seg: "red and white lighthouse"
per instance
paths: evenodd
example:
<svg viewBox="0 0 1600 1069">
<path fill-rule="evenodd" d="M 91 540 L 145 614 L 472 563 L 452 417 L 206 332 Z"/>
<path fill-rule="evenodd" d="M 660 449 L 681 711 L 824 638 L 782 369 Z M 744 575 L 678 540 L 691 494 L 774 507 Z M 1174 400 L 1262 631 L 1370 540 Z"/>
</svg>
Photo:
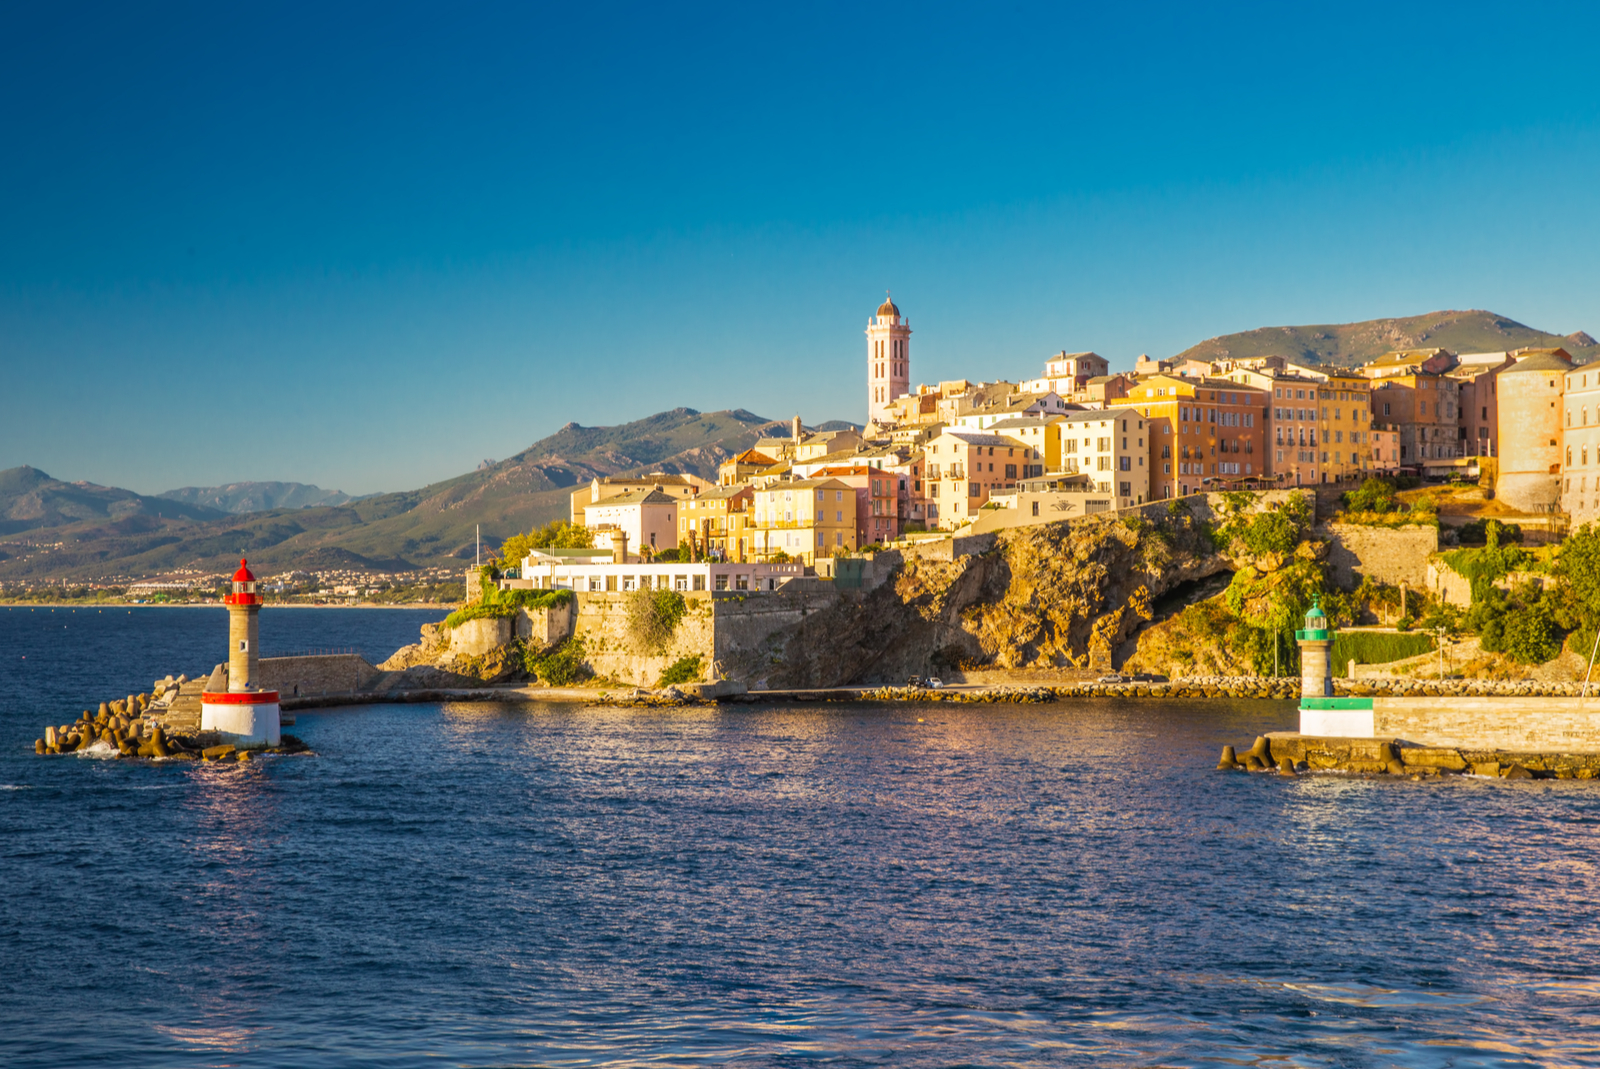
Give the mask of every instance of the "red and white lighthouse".
<svg viewBox="0 0 1600 1069">
<path fill-rule="evenodd" d="M 275 746 L 281 742 L 279 692 L 259 688 L 258 615 L 263 601 L 256 592 L 255 578 L 242 558 L 240 566 L 233 577 L 231 593 L 224 598 L 229 612 L 228 686 L 226 691 L 205 691 L 202 696 L 201 729 L 219 731 L 229 743 L 243 747 L 264 745 Z"/>
</svg>

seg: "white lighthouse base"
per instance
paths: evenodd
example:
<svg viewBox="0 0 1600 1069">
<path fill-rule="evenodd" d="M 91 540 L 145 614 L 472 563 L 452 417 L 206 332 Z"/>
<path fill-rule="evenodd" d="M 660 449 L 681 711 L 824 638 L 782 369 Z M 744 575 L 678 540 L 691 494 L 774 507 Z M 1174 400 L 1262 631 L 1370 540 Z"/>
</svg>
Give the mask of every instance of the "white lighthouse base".
<svg viewBox="0 0 1600 1069">
<path fill-rule="evenodd" d="M 281 740 L 279 697 L 277 692 L 207 693 L 202 695 L 201 731 L 218 731 L 227 743 L 243 748 L 255 746 L 278 746 Z"/>
</svg>

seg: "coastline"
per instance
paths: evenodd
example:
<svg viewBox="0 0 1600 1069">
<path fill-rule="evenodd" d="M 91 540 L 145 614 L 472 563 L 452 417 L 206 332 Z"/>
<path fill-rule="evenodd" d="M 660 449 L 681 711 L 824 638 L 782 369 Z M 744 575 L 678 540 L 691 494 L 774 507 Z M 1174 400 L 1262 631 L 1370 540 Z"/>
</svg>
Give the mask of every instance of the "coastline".
<svg viewBox="0 0 1600 1069">
<path fill-rule="evenodd" d="M 116 602 L 16 602 L 0 601 L 0 609 L 38 609 L 42 608 L 97 609 L 115 608 L 134 609 L 177 609 L 226 608 L 221 602 L 207 603 L 138 603 Z M 381 603 L 276 603 L 268 602 L 266 607 L 277 609 L 382 609 L 423 610 L 451 612 L 460 606 L 446 603 L 409 603 L 403 604 Z"/>
</svg>

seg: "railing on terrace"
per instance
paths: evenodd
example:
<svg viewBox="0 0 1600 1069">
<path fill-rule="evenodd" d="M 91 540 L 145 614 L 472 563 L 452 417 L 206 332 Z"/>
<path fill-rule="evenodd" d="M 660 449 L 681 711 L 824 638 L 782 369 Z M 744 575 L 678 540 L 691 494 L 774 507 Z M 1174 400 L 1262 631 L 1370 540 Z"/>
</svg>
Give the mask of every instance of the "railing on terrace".
<svg viewBox="0 0 1600 1069">
<path fill-rule="evenodd" d="M 268 652 L 263 655 L 263 659 L 275 658 L 322 656 L 349 655 L 365 655 L 361 649 L 354 647 L 319 647 L 287 652 Z"/>
</svg>

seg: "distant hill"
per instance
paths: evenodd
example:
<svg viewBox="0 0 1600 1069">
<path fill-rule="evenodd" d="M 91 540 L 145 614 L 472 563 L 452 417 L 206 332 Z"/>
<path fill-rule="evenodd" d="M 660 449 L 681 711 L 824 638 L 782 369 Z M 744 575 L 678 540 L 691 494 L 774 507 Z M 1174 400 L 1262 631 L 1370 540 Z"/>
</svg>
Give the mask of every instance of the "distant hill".
<svg viewBox="0 0 1600 1069">
<path fill-rule="evenodd" d="M 336 490 L 324 490 L 314 485 L 293 482 L 255 481 L 208 488 L 190 487 L 167 491 L 157 495 L 163 499 L 203 506 L 234 514 L 269 510 L 341 505 L 360 499 Z"/>
<path fill-rule="evenodd" d="M 121 522 L 139 516 L 162 517 L 200 521 L 215 519 L 223 515 L 220 510 L 204 506 L 143 496 L 127 490 L 81 482 L 70 483 L 57 480 L 36 468 L 24 466 L 0 471 L 0 536 L 85 523 Z"/>
<path fill-rule="evenodd" d="M 1178 354 L 1177 359 L 1209 360 L 1281 355 L 1303 362 L 1348 367 L 1361 365 L 1388 351 L 1421 348 L 1444 348 L 1456 353 L 1502 351 L 1522 347 L 1564 347 L 1580 364 L 1600 358 L 1600 345 L 1584 331 L 1564 336 L 1544 332 L 1487 311 L 1438 311 L 1427 315 L 1344 324 L 1268 327 L 1208 339 Z"/>
<path fill-rule="evenodd" d="M 243 554 L 268 574 L 276 570 L 349 568 L 390 570 L 460 564 L 473 558 L 474 524 L 481 524 L 486 547 L 512 534 L 569 514 L 570 489 L 597 476 L 665 471 L 714 478 L 719 463 L 748 448 L 765 432 L 787 434 L 787 425 L 740 410 L 707 413 L 681 408 L 619 426 L 590 428 L 571 423 L 514 456 L 488 467 L 416 490 L 374 496 L 337 505 L 231 514 L 161 498 L 142 498 L 127 491 L 105 491 L 149 504 L 89 513 L 50 532 L 47 542 L 23 527 L 0 539 L 0 579 L 137 577 L 183 568 L 222 571 Z"/>
</svg>

